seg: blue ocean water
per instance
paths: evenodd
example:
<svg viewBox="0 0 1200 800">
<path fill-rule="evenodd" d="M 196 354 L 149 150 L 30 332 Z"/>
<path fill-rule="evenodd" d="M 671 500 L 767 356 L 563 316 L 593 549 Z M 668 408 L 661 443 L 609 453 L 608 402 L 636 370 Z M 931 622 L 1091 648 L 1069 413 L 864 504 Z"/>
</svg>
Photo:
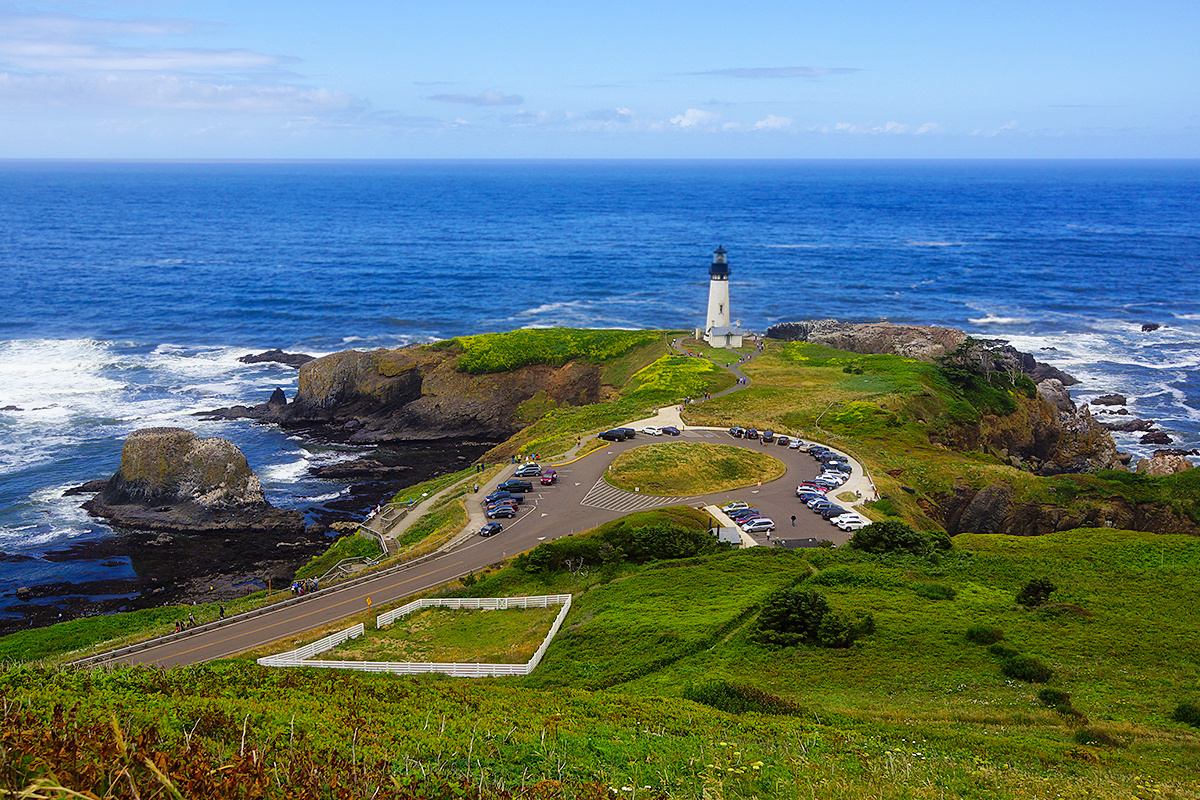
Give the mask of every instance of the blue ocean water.
<svg viewBox="0 0 1200 800">
<path fill-rule="evenodd" d="M 276 504 L 304 509 L 347 488 L 306 476 L 309 465 L 347 456 L 248 422 L 197 422 L 192 411 L 264 400 L 276 384 L 294 390 L 296 371 L 279 365 L 241 365 L 237 356 L 273 347 L 320 354 L 350 347 L 394 346 L 466 333 L 551 325 L 690 328 L 703 321 L 711 250 L 721 244 L 730 252 L 732 309 L 746 327 L 760 331 L 777 321 L 827 317 L 950 325 L 983 337 L 1001 337 L 1084 380 L 1073 392 L 1080 402 L 1110 391 L 1129 395 L 1131 413 L 1158 421 L 1182 447 L 1200 447 L 1200 162 L 352 162 L 274 163 L 0 162 L 0 552 L 26 560 L 0 560 L 0 598 L 21 583 L 128 575 L 130 564 L 57 562 L 42 558 L 70 543 L 108 535 L 62 489 L 115 471 L 123 438 L 139 426 L 176 424 L 231 439 L 243 448 Z M 1118 445 L 1140 454 L 1151 451 L 1126 434 Z"/>
</svg>

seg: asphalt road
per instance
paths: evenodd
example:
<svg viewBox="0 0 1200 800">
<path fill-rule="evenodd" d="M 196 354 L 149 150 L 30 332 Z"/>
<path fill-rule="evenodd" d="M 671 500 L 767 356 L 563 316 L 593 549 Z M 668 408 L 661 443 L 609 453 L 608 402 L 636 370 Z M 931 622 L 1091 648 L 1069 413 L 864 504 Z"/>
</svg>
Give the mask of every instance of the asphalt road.
<svg viewBox="0 0 1200 800">
<path fill-rule="evenodd" d="M 471 537 L 457 548 L 422 562 L 315 594 L 303 600 L 254 617 L 232 618 L 214 629 L 197 629 L 183 636 L 170 636 L 141 650 L 103 662 L 109 664 L 143 664 L 165 667 L 198 663 L 233 656 L 284 638 L 293 638 L 371 607 L 378 608 L 412 595 L 418 594 L 536 546 L 539 542 L 582 531 L 637 510 L 681 504 L 699 506 L 743 499 L 771 517 L 778 527 L 772 539 L 814 538 L 843 543 L 847 535 L 801 505 L 794 495 L 797 482 L 818 473 L 818 464 L 805 452 L 733 438 L 727 432 L 691 429 L 676 437 L 652 437 L 640 435 L 634 440 L 610 444 L 558 469 L 559 483 L 545 488 L 536 483 L 516 518 L 503 521 L 504 531 L 492 537 Z M 788 469 L 783 477 L 758 487 L 687 498 L 656 497 L 617 490 L 602 480 L 603 474 L 617 454 L 645 444 L 675 441 L 701 441 L 727 444 L 765 452 L 782 461 Z M 789 524 L 792 513 L 797 515 L 796 527 Z M 755 540 L 765 544 L 765 535 L 756 535 Z"/>
</svg>

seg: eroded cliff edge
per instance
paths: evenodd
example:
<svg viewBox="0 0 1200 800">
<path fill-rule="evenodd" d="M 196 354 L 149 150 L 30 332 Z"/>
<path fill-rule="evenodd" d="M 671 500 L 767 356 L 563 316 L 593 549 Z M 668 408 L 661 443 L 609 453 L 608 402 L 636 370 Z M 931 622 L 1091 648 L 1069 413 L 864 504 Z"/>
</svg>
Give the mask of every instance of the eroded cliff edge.
<svg viewBox="0 0 1200 800">
<path fill-rule="evenodd" d="M 519 416 L 520 405 L 539 394 L 559 405 L 582 405 L 599 402 L 603 396 L 600 365 L 572 361 L 561 366 L 534 364 L 503 372 L 476 374 L 459 372 L 453 349 L 404 348 L 395 350 L 345 351 L 318 358 L 300 366 L 297 395 L 289 401 L 278 389 L 267 402 L 253 407 L 238 406 L 210 413 L 223 418 L 250 418 L 288 428 L 304 429 L 344 441 L 364 444 L 445 439 L 502 441 L 526 425 Z"/>
</svg>

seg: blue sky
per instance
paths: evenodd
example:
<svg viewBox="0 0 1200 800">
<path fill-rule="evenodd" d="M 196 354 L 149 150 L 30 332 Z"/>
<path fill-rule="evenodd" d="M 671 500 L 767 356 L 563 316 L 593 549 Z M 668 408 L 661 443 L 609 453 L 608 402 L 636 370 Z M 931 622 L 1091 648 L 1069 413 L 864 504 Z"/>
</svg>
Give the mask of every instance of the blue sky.
<svg viewBox="0 0 1200 800">
<path fill-rule="evenodd" d="M 0 157 L 101 158 L 649 158 L 1200 157 L 1200 1 L 1127 2 L 1039 0 L 776 2 L 462 2 L 454 0 L 171 2 L 0 2 Z"/>
</svg>

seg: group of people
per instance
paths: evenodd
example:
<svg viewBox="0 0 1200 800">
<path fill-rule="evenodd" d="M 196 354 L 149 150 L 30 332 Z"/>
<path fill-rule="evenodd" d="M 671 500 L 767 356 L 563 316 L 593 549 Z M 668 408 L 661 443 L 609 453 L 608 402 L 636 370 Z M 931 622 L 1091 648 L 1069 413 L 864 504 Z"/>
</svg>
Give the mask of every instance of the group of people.
<svg viewBox="0 0 1200 800">
<path fill-rule="evenodd" d="M 194 613 L 189 613 L 186 621 L 182 620 L 176 620 L 174 624 L 176 633 L 178 633 L 191 628 L 195 628 L 198 624 L 196 619 Z M 225 614 L 224 605 L 219 605 L 219 619 L 223 619 Z"/>
<path fill-rule="evenodd" d="M 295 596 L 302 596 L 309 592 L 316 591 L 318 587 L 318 582 L 316 578 L 310 578 L 293 582 L 291 586 L 291 593 Z"/>
</svg>

